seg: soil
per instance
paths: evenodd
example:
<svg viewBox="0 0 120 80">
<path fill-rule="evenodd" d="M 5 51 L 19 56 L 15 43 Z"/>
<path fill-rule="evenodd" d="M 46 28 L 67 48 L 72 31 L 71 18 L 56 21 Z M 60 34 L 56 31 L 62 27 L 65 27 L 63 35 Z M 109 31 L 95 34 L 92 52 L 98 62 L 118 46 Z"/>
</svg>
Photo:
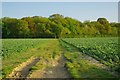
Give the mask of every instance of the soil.
<svg viewBox="0 0 120 80">
<path fill-rule="evenodd" d="M 56 61 L 58 62 L 54 62 L 56 63 L 52 66 L 47 68 L 42 72 L 39 70 L 35 70 L 37 71 L 32 72 L 32 75 L 31 73 L 29 77 L 32 78 L 70 78 L 70 77 L 65 67 L 64 67 L 66 60 L 62 54 L 61 57 L 60 56 L 59 60 Z"/>
<path fill-rule="evenodd" d="M 18 67 L 14 68 L 15 69 L 11 72 L 13 73 L 10 73 L 8 77 L 11 78 L 21 78 L 19 77 L 25 78 L 29 73 L 29 69 L 37 63 L 40 59 L 41 58 L 35 57 L 31 57 L 30 59 L 25 62 L 21 63 L 23 64 L 18 65 Z"/>
</svg>

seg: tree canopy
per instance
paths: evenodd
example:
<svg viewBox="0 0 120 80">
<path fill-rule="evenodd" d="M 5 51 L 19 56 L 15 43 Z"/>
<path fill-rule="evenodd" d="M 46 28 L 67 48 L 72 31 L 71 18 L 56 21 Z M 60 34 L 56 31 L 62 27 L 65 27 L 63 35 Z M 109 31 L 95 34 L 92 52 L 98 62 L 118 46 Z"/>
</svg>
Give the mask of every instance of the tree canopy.
<svg viewBox="0 0 120 80">
<path fill-rule="evenodd" d="M 105 18 L 98 18 L 97 21 L 91 21 L 87 20 L 82 23 L 81 21 L 74 19 L 70 17 L 64 17 L 63 15 L 57 14 L 52 14 L 54 15 L 50 15 L 47 19 L 47 17 L 38 16 L 28 17 L 24 17 L 20 19 L 14 18 L 5 17 L 0 19 L 0 22 L 2 19 L 2 23 L 1 21 L 0 25 L 2 25 L 2 37 L 5 38 L 56 38 L 73 37 L 84 37 L 88 36 L 92 37 L 97 36 L 118 36 L 118 27 L 120 27 L 120 23 L 111 23 Z"/>
</svg>

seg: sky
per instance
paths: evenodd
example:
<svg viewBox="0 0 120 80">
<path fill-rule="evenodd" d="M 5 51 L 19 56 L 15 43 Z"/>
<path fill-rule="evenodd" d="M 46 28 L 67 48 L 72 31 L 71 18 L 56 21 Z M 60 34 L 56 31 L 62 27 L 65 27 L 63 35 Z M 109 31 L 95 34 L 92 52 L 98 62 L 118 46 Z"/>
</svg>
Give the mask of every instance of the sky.
<svg viewBox="0 0 120 80">
<path fill-rule="evenodd" d="M 78 20 L 82 21 L 82 22 L 86 20 L 95 21 L 99 18 L 103 18 L 101 17 L 107 18 L 108 21 L 113 22 L 118 22 L 118 3 L 116 2 L 2 2 L 2 17 L 9 17 L 20 18 L 28 16 L 41 16 L 48 17 L 53 14 L 57 14 L 55 13 L 61 14 L 66 17 L 66 16 L 71 17 Z"/>
<path fill-rule="evenodd" d="M 119 0 L 0 0 L 3 2 L 119 2 Z"/>
</svg>

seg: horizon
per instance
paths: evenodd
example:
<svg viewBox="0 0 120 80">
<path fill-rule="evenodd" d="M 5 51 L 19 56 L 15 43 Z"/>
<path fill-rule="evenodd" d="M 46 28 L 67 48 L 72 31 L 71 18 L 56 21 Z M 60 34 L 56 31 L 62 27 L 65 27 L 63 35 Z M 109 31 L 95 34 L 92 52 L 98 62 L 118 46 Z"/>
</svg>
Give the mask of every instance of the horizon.
<svg viewBox="0 0 120 80">
<path fill-rule="evenodd" d="M 21 19 L 19 18 L 28 17 L 38 16 L 47 17 L 47 19 L 50 15 L 55 14 L 60 14 L 64 16 L 65 17 L 69 17 L 73 18 L 82 22 L 87 21 L 85 20 L 95 21 L 99 18 L 105 18 L 110 22 L 118 22 L 118 3 L 116 2 L 77 2 L 79 3 L 74 2 L 70 3 L 71 2 L 37 2 L 39 3 L 33 2 L 3 2 L 2 5 L 2 17 L 7 17 Z"/>
</svg>

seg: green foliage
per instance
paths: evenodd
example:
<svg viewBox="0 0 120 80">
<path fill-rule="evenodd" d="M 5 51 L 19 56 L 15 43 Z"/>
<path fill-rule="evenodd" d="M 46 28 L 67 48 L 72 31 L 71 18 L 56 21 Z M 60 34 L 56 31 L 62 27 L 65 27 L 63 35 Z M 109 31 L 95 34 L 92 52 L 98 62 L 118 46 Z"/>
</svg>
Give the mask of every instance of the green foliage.
<svg viewBox="0 0 120 80">
<path fill-rule="evenodd" d="M 32 40 L 28 39 L 23 40 L 25 39 L 17 39 L 19 40 L 15 39 L 3 39 L 2 42 L 2 47 L 1 54 L 3 58 L 3 59 L 7 58 L 11 55 L 15 55 L 13 54 L 24 52 L 28 50 L 29 49 L 34 48 L 39 46 L 40 44 L 46 42 L 43 40 L 34 40 L 30 39 Z"/>
<path fill-rule="evenodd" d="M 97 21 L 93 21 L 91 22 L 88 20 L 83 23 L 75 19 L 69 17 L 65 17 L 62 15 L 58 14 L 54 14 L 47 18 L 45 17 L 36 16 L 30 17 L 24 17 L 20 19 L 5 17 L 1 19 L 3 21 L 1 22 L 2 28 L 2 37 L 5 38 L 25 38 L 29 37 L 42 38 L 55 38 L 72 37 L 84 37 L 88 36 L 92 37 L 97 36 L 119 36 L 117 35 L 118 33 L 117 28 L 118 28 L 120 24 L 118 23 L 109 23 L 106 18 L 98 18 L 98 20 Z"/>
</svg>

